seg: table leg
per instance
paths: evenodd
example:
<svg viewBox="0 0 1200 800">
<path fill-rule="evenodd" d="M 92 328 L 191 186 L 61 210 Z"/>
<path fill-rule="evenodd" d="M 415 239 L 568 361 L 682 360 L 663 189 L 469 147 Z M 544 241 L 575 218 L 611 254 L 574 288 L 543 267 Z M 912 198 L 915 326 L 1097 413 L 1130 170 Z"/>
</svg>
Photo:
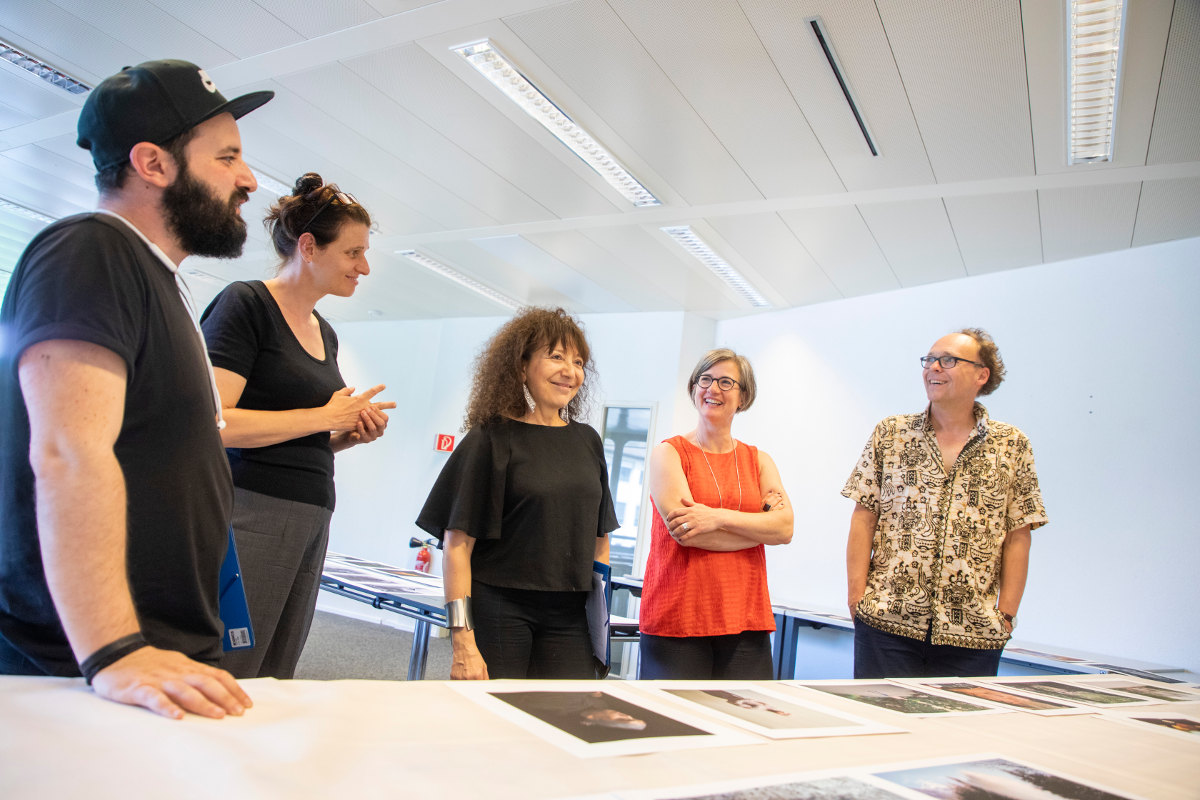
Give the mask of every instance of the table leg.
<svg viewBox="0 0 1200 800">
<path fill-rule="evenodd" d="M 430 633 L 430 623 L 425 620 L 415 620 L 408 675 L 408 680 L 423 680 L 425 675 L 428 651 L 428 641 Z"/>
</svg>

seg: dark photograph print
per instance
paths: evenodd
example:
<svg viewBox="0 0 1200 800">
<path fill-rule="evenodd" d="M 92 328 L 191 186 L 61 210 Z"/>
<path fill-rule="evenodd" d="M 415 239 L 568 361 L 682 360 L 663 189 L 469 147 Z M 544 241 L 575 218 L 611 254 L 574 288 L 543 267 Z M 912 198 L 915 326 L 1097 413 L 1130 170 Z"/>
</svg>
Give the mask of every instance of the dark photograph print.
<svg viewBox="0 0 1200 800">
<path fill-rule="evenodd" d="M 1132 716 L 1129 718 L 1141 722 L 1156 725 L 1170 730 L 1195 736 L 1200 736 L 1200 720 L 1183 717 L 1157 716 Z"/>
<path fill-rule="evenodd" d="M 1111 706 L 1130 703 L 1141 703 L 1143 699 L 1054 680 L 1039 680 L 1035 681 L 997 681 L 996 684 L 1022 692 L 1027 692 L 1062 700 L 1096 706 Z"/>
<path fill-rule="evenodd" d="M 1108 689 L 1164 702 L 1200 702 L 1200 693 L 1179 690 L 1160 685 L 1150 685 L 1132 680 L 1120 679 L 1115 679 L 1096 683 L 1100 688 Z"/>
<path fill-rule="evenodd" d="M 952 800 L 1011 800 L 1015 798 L 1037 798 L 1041 800 L 1127 800 L 1128 796 L 1115 793 L 1080 783 L 1067 777 L 1001 758 L 994 758 L 873 773 L 878 777 L 931 797 Z"/>
<path fill-rule="evenodd" d="M 901 800 L 902 796 L 852 777 L 839 776 L 763 786 L 703 795 L 672 796 L 669 800 L 845 800 L 849 798 L 856 800 Z"/>
<path fill-rule="evenodd" d="M 590 744 L 646 738 L 712 735 L 705 731 L 600 691 L 497 691 L 490 695 L 574 737 Z"/>
<path fill-rule="evenodd" d="M 965 682 L 947 682 L 943 683 L 931 684 L 931 687 L 943 691 L 1028 711 L 1040 711 L 1074 709 L 1074 706 L 1026 696 L 987 686 Z"/>
<path fill-rule="evenodd" d="M 926 692 L 914 688 L 888 683 L 850 683 L 846 684 L 800 684 L 806 687 L 877 707 L 907 714 L 930 714 L 996 712 L 991 708 Z"/>
</svg>

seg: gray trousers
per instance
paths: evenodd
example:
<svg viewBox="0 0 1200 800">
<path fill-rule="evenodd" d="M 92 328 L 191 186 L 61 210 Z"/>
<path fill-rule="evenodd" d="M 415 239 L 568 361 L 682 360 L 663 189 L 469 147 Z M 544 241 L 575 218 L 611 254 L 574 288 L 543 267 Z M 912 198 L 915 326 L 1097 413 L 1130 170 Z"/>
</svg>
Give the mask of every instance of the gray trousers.
<svg viewBox="0 0 1200 800">
<path fill-rule="evenodd" d="M 238 678 L 272 677 L 288 680 L 293 677 L 313 619 L 320 578 L 327 546 L 332 512 L 320 506 L 280 499 L 235 487 L 233 528 L 255 639 L 255 647 L 225 652 L 219 665 Z"/>
</svg>

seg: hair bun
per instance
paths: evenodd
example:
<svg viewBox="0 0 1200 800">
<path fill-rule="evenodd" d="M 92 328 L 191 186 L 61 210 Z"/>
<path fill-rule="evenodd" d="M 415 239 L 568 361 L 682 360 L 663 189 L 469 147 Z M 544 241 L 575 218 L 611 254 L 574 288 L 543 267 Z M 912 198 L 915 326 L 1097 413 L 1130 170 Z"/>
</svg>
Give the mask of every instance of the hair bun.
<svg viewBox="0 0 1200 800">
<path fill-rule="evenodd" d="M 294 186 L 294 195 L 298 197 L 303 197 L 320 188 L 325 184 L 320 174 L 309 172 L 297 179 Z"/>
</svg>

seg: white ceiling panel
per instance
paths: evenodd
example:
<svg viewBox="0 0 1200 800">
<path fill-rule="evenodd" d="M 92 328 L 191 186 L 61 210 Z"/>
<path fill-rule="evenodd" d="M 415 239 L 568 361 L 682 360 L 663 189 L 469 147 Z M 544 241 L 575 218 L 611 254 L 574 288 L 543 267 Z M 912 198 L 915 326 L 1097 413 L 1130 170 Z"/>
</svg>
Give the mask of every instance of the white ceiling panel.
<svg viewBox="0 0 1200 800">
<path fill-rule="evenodd" d="M 1025 175 L 1034 172 L 1019 4 L 1011 3 L 948 3 L 943 0 L 878 0 L 879 9 L 937 181 L 942 182 Z"/>
<path fill-rule="evenodd" d="M 581 231 L 614 260 L 619 262 L 636 277 L 631 282 L 638 292 L 657 301 L 657 310 L 683 310 L 687 308 L 688 286 L 697 263 L 688 264 L 667 251 L 676 245 L 669 241 L 664 242 L 660 230 L 654 227 L 618 226 Z"/>
<path fill-rule="evenodd" d="M 828 277 L 843 298 L 886 291 L 902 287 L 901 282 L 885 258 L 858 209 L 853 206 L 791 212 L 783 212 L 780 216 L 796 234 L 803 245 Z"/>
<path fill-rule="evenodd" d="M 1153 164 L 1200 161 L 1200 3 L 1193 0 L 1178 0 L 1174 5 L 1174 12 L 1162 72 L 1162 82 L 1156 95 L 1157 101 L 1147 162 Z"/>
<path fill-rule="evenodd" d="M 1037 192 L 1013 192 L 1015 193 L 945 198 L 945 205 L 967 273 L 972 275 L 1034 265 L 1042 262 L 1040 223 Z"/>
<path fill-rule="evenodd" d="M 304 37 L 258 3 L 245 0 L 191 0 L 185 3 L 174 0 L 149 0 L 197 31 L 201 31 L 218 46 L 242 59 L 304 41 Z M 223 24 L 214 25 L 213 20 L 221 20 Z"/>
<path fill-rule="evenodd" d="M 766 198 L 838 191 L 844 187 L 741 7 L 733 0 L 712 1 L 704 14 L 694 14 L 695 0 L 658 0 L 650 4 L 639 0 L 609 0 L 617 12 L 677 88 Z"/>
<path fill-rule="evenodd" d="M 379 18 L 380 14 L 365 0 L 253 0 L 259 5 L 305 37 L 309 39 L 366 23 Z"/>
<path fill-rule="evenodd" d="M 55 65 L 83 82 L 93 85 L 122 67 L 144 61 L 147 57 L 130 43 L 118 40 L 53 3 L 42 0 L 5 0 L 4 16 L 0 18 L 0 24 L 20 26 L 15 36 L 5 38 L 30 56 Z M 65 64 L 72 64 L 74 68 L 67 68 Z"/>
<path fill-rule="evenodd" d="M 1200 179 L 1179 179 L 1143 182 L 1132 246 L 1139 246 L 1185 238 L 1200 236 Z"/>
<path fill-rule="evenodd" d="M 794 233 L 777 214 L 750 215 L 713 218 L 707 221 L 746 261 L 754 265 L 757 272 L 771 288 L 785 299 L 787 306 L 802 305 L 838 299 L 840 294 L 828 276 L 805 249 Z"/>
<path fill-rule="evenodd" d="M 431 131 L 439 134 L 460 149 L 455 161 L 476 160 L 494 173 L 493 180 L 500 177 L 531 198 L 539 198 L 542 208 L 560 217 L 610 213 L 618 208 L 615 202 L 625 202 L 613 192 L 609 200 L 555 157 L 425 51 L 415 45 L 392 49 L 348 62 L 346 66 L 378 88 Z M 424 163 L 429 155 L 414 149 L 415 156 Z M 565 150 L 564 145 L 554 142 L 549 146 Z M 570 160 L 579 160 L 571 153 Z"/>
<path fill-rule="evenodd" d="M 284 85 L 349 128 L 381 150 L 401 161 L 432 183 L 447 188 L 484 214 L 493 222 L 504 224 L 542 219 L 548 214 L 546 209 L 433 129 L 390 100 L 373 85 L 339 65 L 283 78 Z M 466 219 L 448 219 L 447 224 L 456 227 L 471 223 Z"/>
<path fill-rule="evenodd" d="M 607 3 L 602 0 L 584 0 L 505 19 L 506 24 L 586 104 L 586 108 L 563 107 L 566 113 L 587 129 L 593 117 L 599 117 L 684 200 L 691 204 L 731 200 L 758 199 L 761 193 Z M 668 200 L 661 187 L 651 184 L 647 187 L 662 200 Z M 544 77 L 534 73 L 526 76 L 546 90 Z M 637 174 L 636 166 L 619 151 L 615 154 Z M 611 145 L 594 131 L 606 146 Z"/>
<path fill-rule="evenodd" d="M 0 60 L 0 102 L 13 116 L 2 123 L 4 128 L 77 109 L 82 106 L 83 99 L 51 85 L 5 60 Z"/>
<path fill-rule="evenodd" d="M 4 156 L 12 159 L 29 168 L 46 173 L 49 179 L 66 181 L 84 192 L 84 196 L 68 198 L 75 202 L 80 202 L 86 207 L 92 207 L 97 197 L 94 180 L 94 169 L 91 163 L 84 165 L 42 146 L 28 145 L 5 151 Z"/>
<path fill-rule="evenodd" d="M 166 12 L 147 0 L 54 0 L 63 10 L 109 36 L 118 37 L 144 56 L 136 61 L 152 59 L 179 58 L 210 67 L 218 66 L 236 58 L 233 54 L 182 22 L 179 18 Z M 108 66 L 108 72 L 115 72 L 121 67 L 135 63 L 129 61 Z M 226 23 L 236 24 L 236 18 L 227 19 Z"/>
<path fill-rule="evenodd" d="M 902 285 L 906 287 L 963 277 L 967 274 L 943 202 L 939 200 L 914 201 L 861 205 L 859 209 L 884 256 Z"/>
<path fill-rule="evenodd" d="M 0 155 L 0 192 L 6 199 L 48 215 L 56 217 L 86 209 L 93 203 L 96 196 L 94 191 L 89 191 L 74 184 L 26 164 L 13 155 L 13 150 Z"/>
<path fill-rule="evenodd" d="M 845 0 L 835 3 L 810 0 L 782 3 L 777 0 L 741 0 L 744 8 L 848 191 L 933 183 L 933 175 L 879 15 L 873 0 Z M 807 20 L 820 16 L 880 154 L 872 157 L 850 109 Z"/>
<path fill-rule="evenodd" d="M 616 294 L 602 287 L 598 281 L 577 271 L 531 240 L 520 236 L 504 236 L 480 238 L 472 240 L 476 246 L 511 264 L 518 264 L 534 278 L 535 283 L 544 285 L 557 294 L 570 300 L 569 306 L 583 313 L 600 310 L 633 311 L 633 306 Z M 553 301 L 535 290 L 528 298 L 529 302 L 539 304 Z"/>
<path fill-rule="evenodd" d="M 1141 187 L 1139 183 L 1087 188 L 1056 189 L 1039 191 L 1039 205 L 1043 235 L 1043 251 L 1046 262 L 1060 261 L 1129 247 L 1132 239 Z"/>
</svg>

